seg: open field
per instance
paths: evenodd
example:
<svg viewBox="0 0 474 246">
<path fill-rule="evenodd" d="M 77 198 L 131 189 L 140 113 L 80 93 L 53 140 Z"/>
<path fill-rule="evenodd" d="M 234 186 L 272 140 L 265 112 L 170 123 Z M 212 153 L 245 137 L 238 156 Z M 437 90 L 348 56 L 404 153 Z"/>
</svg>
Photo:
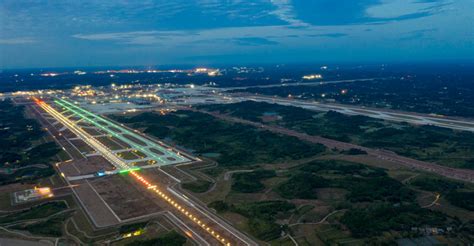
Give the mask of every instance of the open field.
<svg viewBox="0 0 474 246">
<path fill-rule="evenodd" d="M 60 150 L 56 144 L 45 137 L 45 133 L 37 122 L 28 115 L 29 112 L 22 106 L 14 105 L 10 100 L 0 101 L 0 123 L 1 127 L 0 132 L 0 184 L 6 184 L 16 182 L 33 181 L 39 178 L 46 177 L 53 175 L 54 171 L 51 165 L 55 160 L 55 156 Z"/>
<path fill-rule="evenodd" d="M 205 114 L 188 111 L 178 111 L 178 112 L 162 116 L 157 114 L 147 113 L 131 117 L 115 116 L 114 118 L 120 122 L 127 123 L 136 128 L 141 128 L 146 127 L 145 132 L 160 138 L 170 138 L 173 142 L 195 152 L 195 154 L 220 153 L 214 157 L 210 157 L 222 165 L 229 166 L 246 166 L 259 163 L 264 163 L 279 162 L 283 160 L 293 160 L 313 156 L 323 152 L 326 148 L 317 144 L 310 144 L 300 141 L 295 138 L 283 136 L 237 124 L 231 124 L 217 120 L 212 117 Z M 248 150 L 248 146 L 252 146 L 252 150 Z M 202 125 L 208 125 L 204 129 Z"/>
<path fill-rule="evenodd" d="M 426 208 L 419 208 L 430 204 L 436 198 L 434 191 L 423 191 L 412 185 L 419 178 L 425 177 L 424 174 L 395 165 L 376 162 L 372 157 L 364 155 L 330 155 L 319 157 L 319 161 L 310 161 L 296 165 L 283 164 L 261 165 L 266 170 L 275 172 L 276 176 L 254 175 L 247 173 L 233 174 L 229 180 L 225 178 L 227 170 L 215 177 L 217 183 L 214 189 L 202 194 L 194 192 L 193 195 L 204 201 L 208 201 L 208 206 L 214 208 L 223 216 L 232 221 L 240 228 L 263 240 L 269 240 L 265 237 L 271 234 L 271 223 L 289 226 L 289 229 L 284 229 L 303 245 L 317 241 L 329 243 L 343 243 L 363 245 L 372 240 L 389 241 L 394 237 L 406 235 L 405 230 L 410 231 L 410 229 L 391 228 L 395 231 L 372 234 L 367 231 L 362 232 L 363 237 L 345 226 L 350 225 L 354 212 L 363 213 L 377 209 L 384 204 L 396 204 L 400 202 L 413 205 L 397 212 L 407 216 L 419 215 L 433 220 L 425 220 L 417 219 L 417 223 L 427 225 L 456 228 L 457 239 L 441 235 L 457 242 L 465 242 L 471 240 L 468 234 L 463 232 L 462 226 L 457 227 L 458 223 L 462 225 L 469 223 L 474 213 L 458 207 L 454 207 L 445 200 L 441 199 L 439 204 Z M 252 222 L 248 219 L 256 217 L 240 218 L 247 215 L 239 207 L 243 200 L 248 204 L 255 202 L 274 201 L 283 201 L 286 196 L 291 196 L 289 201 L 298 209 L 289 210 L 289 214 L 278 213 L 267 218 L 265 224 Z M 472 185 L 465 184 L 454 189 L 473 190 Z M 389 215 L 388 220 L 397 220 L 396 216 Z M 454 181 L 438 177 L 449 184 Z M 249 180 L 241 178 L 249 174 Z M 212 169 L 204 169 L 208 174 Z M 462 222 L 457 222 L 457 218 L 462 218 Z M 260 234 L 258 230 L 263 230 L 264 234 Z M 357 162 L 350 162 L 344 159 L 352 160 Z M 272 209 L 266 207 L 264 211 Z M 360 164 L 366 162 L 370 165 Z M 246 187 L 232 189 L 234 187 Z M 316 176 L 307 175 L 311 173 Z M 258 169 L 253 170 L 258 173 Z"/>
<path fill-rule="evenodd" d="M 280 120 L 269 123 L 311 135 L 320 136 L 331 139 L 355 144 L 371 148 L 386 149 L 401 155 L 424 161 L 428 161 L 447 166 L 462 168 L 471 168 L 471 163 L 474 159 L 474 134 L 469 132 L 454 131 L 448 129 L 430 126 L 414 126 L 406 124 L 384 121 L 362 116 L 350 116 L 335 112 L 320 113 L 296 107 L 285 106 L 274 104 L 247 101 L 241 103 L 225 105 L 215 105 L 203 106 L 204 109 L 256 122 L 263 122 L 262 118 L 265 114 L 270 113 L 280 116 Z"/>
</svg>

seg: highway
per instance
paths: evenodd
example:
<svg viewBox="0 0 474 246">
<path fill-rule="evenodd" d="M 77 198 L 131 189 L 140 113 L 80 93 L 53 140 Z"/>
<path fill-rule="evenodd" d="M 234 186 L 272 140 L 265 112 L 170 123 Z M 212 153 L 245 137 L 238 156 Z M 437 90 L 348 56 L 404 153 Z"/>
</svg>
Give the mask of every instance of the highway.
<svg viewBox="0 0 474 246">
<path fill-rule="evenodd" d="M 213 219 L 213 216 L 209 215 L 210 211 L 199 209 L 192 200 L 187 199 L 186 202 L 182 201 L 183 195 L 170 192 L 165 189 L 161 189 L 162 184 L 158 183 L 154 183 L 138 172 L 118 157 L 109 149 L 75 123 L 42 100 L 32 97 L 36 104 L 48 113 L 108 160 L 111 164 L 128 173 L 148 190 L 154 193 L 166 203 L 175 214 L 182 218 L 185 218 L 188 224 L 195 229 L 201 238 L 206 238 L 210 245 L 214 245 L 219 244 L 228 246 L 233 245 L 258 245 L 245 235 L 236 230 L 231 226 Z"/>
</svg>

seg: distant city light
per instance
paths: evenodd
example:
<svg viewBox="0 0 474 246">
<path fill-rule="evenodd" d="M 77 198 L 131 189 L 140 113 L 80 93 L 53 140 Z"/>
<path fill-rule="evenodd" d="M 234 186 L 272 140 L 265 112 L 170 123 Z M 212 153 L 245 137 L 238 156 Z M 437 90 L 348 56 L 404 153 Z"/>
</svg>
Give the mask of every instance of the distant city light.
<svg viewBox="0 0 474 246">
<path fill-rule="evenodd" d="M 318 79 L 322 79 L 322 75 L 320 74 L 309 74 L 311 75 L 306 75 L 302 77 L 303 79 L 308 80 Z"/>
<path fill-rule="evenodd" d="M 42 73 L 44 74 L 40 74 L 40 76 L 47 77 L 54 77 L 60 75 L 57 73 Z"/>
</svg>

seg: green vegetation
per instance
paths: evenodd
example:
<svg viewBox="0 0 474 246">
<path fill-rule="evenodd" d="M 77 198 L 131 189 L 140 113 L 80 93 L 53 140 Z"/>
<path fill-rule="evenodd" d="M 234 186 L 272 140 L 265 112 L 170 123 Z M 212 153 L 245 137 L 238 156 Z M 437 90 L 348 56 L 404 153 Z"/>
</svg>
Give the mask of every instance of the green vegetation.
<svg viewBox="0 0 474 246">
<path fill-rule="evenodd" d="M 140 222 L 136 223 L 123 225 L 119 228 L 119 233 L 122 234 L 133 232 L 135 231 L 144 229 L 148 223 L 149 222 Z"/>
<path fill-rule="evenodd" d="M 383 232 L 392 230 L 397 231 L 410 231 L 412 227 L 439 226 L 445 226 L 446 218 L 444 214 L 426 209 L 423 209 L 415 205 L 396 205 L 381 203 L 383 204 L 371 204 L 368 208 L 352 209 L 345 213 L 341 219 L 341 222 L 345 224 L 350 230 L 354 237 L 380 236 Z"/>
<path fill-rule="evenodd" d="M 280 237 L 282 230 L 286 230 L 285 226 L 280 225 L 275 222 L 278 217 L 288 217 L 295 209 L 295 205 L 286 201 L 267 201 L 247 203 L 242 203 L 229 205 L 222 201 L 216 201 L 209 204 L 208 206 L 215 209 L 219 212 L 224 212 L 228 211 L 240 214 L 248 218 L 249 232 L 257 238 L 265 241 L 269 241 Z"/>
<path fill-rule="evenodd" d="M 433 227 L 445 230 L 449 227 L 451 231 L 457 235 L 466 235 L 460 231 L 462 227 L 455 214 L 449 215 L 426 208 L 421 208 L 416 199 L 417 192 L 409 188 L 411 185 L 423 190 L 437 190 L 441 189 L 447 194 L 442 196 L 455 206 L 467 209 L 473 209 L 472 204 L 474 192 L 467 192 L 471 186 L 449 180 L 422 175 L 414 179 L 410 185 L 406 185 L 389 176 L 384 169 L 343 160 L 331 160 L 319 159 L 291 168 L 286 172 L 278 173 L 278 179 L 284 180 L 271 186 L 281 197 L 288 199 L 319 199 L 317 193 L 324 197 L 319 202 L 334 209 L 344 209 L 331 218 L 332 227 L 323 231 L 317 228 L 317 236 L 326 243 L 341 243 L 348 242 L 363 245 L 368 242 L 386 243 L 399 237 L 407 237 L 423 235 L 423 229 Z M 207 205 L 220 213 L 231 212 L 237 213 L 246 217 L 248 231 L 257 238 L 266 241 L 271 241 L 287 228 L 276 221 L 289 218 L 293 214 L 299 217 L 311 210 L 314 206 L 307 204 L 298 209 L 288 201 L 265 201 L 242 203 L 232 203 L 221 201 L 215 201 Z M 249 173 L 242 173 L 244 181 L 238 181 L 244 183 L 257 181 L 259 177 L 249 177 Z"/>
<path fill-rule="evenodd" d="M 28 148 L 32 146 L 32 142 L 40 138 L 43 134 L 38 123 L 35 120 L 24 118 L 24 107 L 14 106 L 11 101 L 7 100 L 5 101 L 0 101 L 0 111 L 2 112 L 0 115 L 0 165 L 15 164 L 20 164 L 24 162 L 26 158 L 24 154 Z"/>
<path fill-rule="evenodd" d="M 153 239 L 143 240 L 138 240 L 131 243 L 127 244 L 127 246 L 153 246 L 157 245 L 162 246 L 180 246 L 185 244 L 187 240 L 186 237 L 183 236 L 175 231 L 171 231 L 159 237 Z"/>
<path fill-rule="evenodd" d="M 191 182 L 187 183 L 183 183 L 182 186 L 183 188 L 191 191 L 195 193 L 202 193 L 208 191 L 211 186 L 213 183 L 209 181 L 203 180 L 198 180 Z"/>
<path fill-rule="evenodd" d="M 353 177 L 344 179 L 339 183 L 334 186 L 346 189 L 350 191 L 348 198 L 351 202 L 365 202 L 384 201 L 394 203 L 402 202 L 407 201 L 414 201 L 415 195 L 413 191 L 404 186 L 399 182 L 387 176 L 381 176 L 383 177 L 367 178 L 359 178 Z"/>
<path fill-rule="evenodd" d="M 347 233 L 342 231 L 339 225 L 324 225 L 324 224 L 320 226 L 320 229 L 316 230 L 316 234 L 319 239 L 326 245 L 361 245 L 367 245 L 367 243 L 364 243 L 362 238 L 358 240 L 352 237 Z M 372 244 L 368 244 L 371 245 L 380 245 L 375 243 L 371 239 Z"/>
<path fill-rule="evenodd" d="M 391 202 L 412 201 L 414 198 L 414 192 L 404 186 L 399 182 L 387 176 L 382 169 L 365 166 L 361 164 L 339 160 L 316 160 L 295 169 L 293 175 L 287 180 L 279 185 L 277 188 L 278 193 L 283 197 L 289 199 L 317 199 L 315 189 L 328 187 L 341 188 L 350 191 L 346 198 L 352 202 L 363 202 L 384 201 Z"/>
<path fill-rule="evenodd" d="M 414 180 L 411 184 L 412 185 L 423 190 L 442 193 L 445 197 L 452 205 L 472 211 L 474 211 L 474 193 L 471 188 L 468 192 L 469 185 L 467 187 L 462 183 L 446 179 L 438 178 L 426 177 L 422 177 Z"/>
<path fill-rule="evenodd" d="M 49 164 L 52 157 L 61 151 L 54 142 L 33 145 L 40 140 L 43 135 L 40 125 L 36 121 L 32 119 L 25 118 L 24 113 L 24 107 L 20 106 L 14 106 L 11 101 L 0 101 L 0 133 L 0 168 L 4 168 L 10 172 L 7 174 L 0 174 L 0 184 L 4 184 L 24 180 L 32 180 L 42 177 L 46 177 L 54 174 L 54 169 L 49 165 L 45 167 L 29 166 L 33 164 Z"/>
<path fill-rule="evenodd" d="M 365 155 L 368 153 L 365 151 L 360 149 L 354 148 L 352 148 L 348 150 L 341 151 L 342 154 L 351 155 Z"/>
<path fill-rule="evenodd" d="M 450 203 L 456 206 L 472 211 L 474 211 L 474 192 L 473 192 L 454 191 L 449 193 L 446 197 Z"/>
<path fill-rule="evenodd" d="M 289 199 L 315 199 L 317 198 L 316 194 L 314 190 L 317 188 L 328 187 L 329 181 L 321 177 L 314 175 L 310 173 L 299 173 L 294 175 L 288 180 L 280 185 L 277 189 L 278 193 L 283 197 Z"/>
<path fill-rule="evenodd" d="M 22 211 L 10 214 L 0 217 L 0 223 L 2 224 L 17 221 L 36 219 L 44 218 L 50 216 L 59 212 L 67 208 L 66 203 L 61 201 L 57 201 L 53 202 L 49 202 L 45 203 L 32 207 L 27 210 Z"/>
<path fill-rule="evenodd" d="M 310 157 L 321 153 L 325 151 L 325 147 L 321 145 L 304 142 L 294 137 L 280 135 L 241 124 L 224 122 L 206 114 L 189 111 L 179 111 L 165 115 L 161 115 L 153 113 L 145 113 L 131 117 L 121 116 L 113 117 L 120 122 L 131 124 L 135 128 L 146 128 L 145 133 L 147 133 L 163 139 L 170 139 L 176 143 L 194 151 L 196 154 L 212 153 L 216 153 L 220 154 L 215 158 L 222 166 L 234 166 L 251 165 L 261 163 L 274 163 Z M 163 127 L 167 127 L 166 131 Z"/>
<path fill-rule="evenodd" d="M 265 202 L 244 203 L 235 205 L 232 209 L 232 211 L 243 215 L 249 219 L 248 224 L 250 232 L 256 237 L 260 239 L 265 241 L 269 241 L 280 237 L 281 232 L 284 228 L 276 223 L 274 222 L 278 216 L 288 212 L 295 209 L 294 205 L 285 201 L 263 201 Z"/>
<path fill-rule="evenodd" d="M 363 116 L 354 116 L 346 115 L 332 111 L 326 112 L 315 112 L 301 108 L 260 102 L 247 101 L 239 103 L 220 105 L 206 105 L 200 107 L 210 111 L 216 111 L 245 119 L 264 123 L 261 117 L 268 112 L 274 112 L 280 116 L 280 120 L 268 124 L 275 124 L 311 135 L 315 135 L 346 142 L 349 142 L 368 147 L 386 149 L 408 157 L 426 161 L 436 162 L 443 165 L 462 168 L 474 168 L 474 158 L 465 158 L 474 156 L 474 133 L 458 131 L 432 126 L 416 126 L 405 123 L 397 123 L 385 121 Z"/>
<path fill-rule="evenodd" d="M 62 230 L 64 221 L 70 216 L 67 214 L 59 214 L 61 215 L 54 216 L 48 219 L 49 220 L 42 221 L 35 223 L 23 225 L 15 226 L 14 229 L 25 230 L 33 234 L 35 234 L 54 237 L 60 237 L 64 234 Z"/>
<path fill-rule="evenodd" d="M 358 163 L 348 161 L 340 160 L 316 160 L 308 163 L 300 167 L 301 171 L 315 173 L 337 175 L 348 175 L 360 177 L 379 177 L 387 175 L 384 170 L 380 168 L 371 167 Z"/>
<path fill-rule="evenodd" d="M 248 224 L 250 230 L 252 234 L 253 235 L 257 238 L 261 240 L 268 241 L 279 238 L 281 234 L 282 228 L 283 230 L 282 226 L 275 223 L 271 221 L 258 218 L 250 218 Z"/>
<path fill-rule="evenodd" d="M 424 177 L 422 178 L 416 178 L 411 184 L 423 190 L 437 192 L 447 192 L 455 190 L 464 187 L 464 184 L 459 182 L 438 178 Z"/>
<path fill-rule="evenodd" d="M 36 146 L 27 152 L 28 158 L 31 161 L 35 163 L 47 163 L 50 159 L 52 157 L 59 153 L 61 149 L 58 147 L 56 143 L 52 142 L 48 142 L 48 143 L 41 144 Z"/>
<path fill-rule="evenodd" d="M 218 201 L 214 201 L 208 204 L 207 206 L 214 209 L 218 212 L 224 212 L 228 210 L 229 210 L 229 205 L 223 201 L 219 200 Z"/>
<path fill-rule="evenodd" d="M 273 219 L 280 213 L 287 212 L 296 208 L 294 205 L 286 201 L 263 201 L 261 202 L 245 203 L 241 203 L 234 206 L 232 210 L 247 217 L 251 218 L 256 217 L 268 220 Z"/>
<path fill-rule="evenodd" d="M 246 193 L 252 193 L 261 191 L 266 187 L 260 182 L 264 179 L 267 179 L 276 176 L 275 171 L 271 170 L 256 170 L 252 172 L 238 173 L 233 175 L 234 182 L 232 185 L 232 190 L 234 191 Z"/>
</svg>

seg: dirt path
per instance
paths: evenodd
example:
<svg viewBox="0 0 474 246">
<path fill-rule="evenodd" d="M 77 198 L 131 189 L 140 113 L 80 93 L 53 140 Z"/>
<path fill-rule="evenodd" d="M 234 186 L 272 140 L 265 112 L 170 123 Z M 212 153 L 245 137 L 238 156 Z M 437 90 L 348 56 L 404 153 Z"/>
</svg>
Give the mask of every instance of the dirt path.
<svg viewBox="0 0 474 246">
<path fill-rule="evenodd" d="M 233 174 L 242 173 L 246 173 L 255 171 L 253 170 L 234 170 L 232 171 L 227 171 L 224 175 L 224 180 L 226 181 L 230 179 Z"/>
<path fill-rule="evenodd" d="M 302 218 L 299 218 L 297 223 L 295 223 L 288 225 L 290 227 L 298 225 L 315 225 L 324 223 L 330 216 L 336 213 L 343 211 L 346 211 L 344 210 L 336 210 L 328 214 L 318 222 L 310 223 L 306 223 L 300 222 L 298 221 Z"/>
</svg>

